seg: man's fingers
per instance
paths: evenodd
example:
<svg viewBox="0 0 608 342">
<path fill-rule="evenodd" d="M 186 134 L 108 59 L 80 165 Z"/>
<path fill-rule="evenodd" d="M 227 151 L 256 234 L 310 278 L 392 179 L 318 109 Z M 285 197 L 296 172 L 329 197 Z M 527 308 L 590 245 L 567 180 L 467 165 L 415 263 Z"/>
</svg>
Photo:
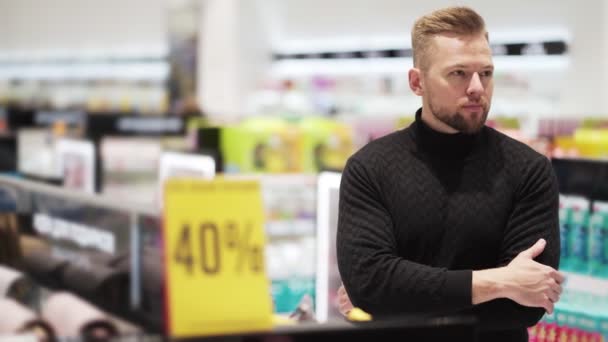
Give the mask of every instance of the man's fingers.
<svg viewBox="0 0 608 342">
<path fill-rule="evenodd" d="M 554 310 L 554 303 L 548 298 L 550 297 L 545 296 L 545 299 L 542 306 L 548 314 L 552 314 Z"/>
<path fill-rule="evenodd" d="M 346 316 L 353 308 L 349 303 L 343 304 L 341 303 L 339 306 L 339 310 L 342 315 Z"/>
<path fill-rule="evenodd" d="M 353 307 L 351 303 L 349 302 L 343 302 L 345 303 L 341 303 L 338 305 L 342 308 L 352 309 Z"/>
<path fill-rule="evenodd" d="M 555 281 L 554 280 L 550 287 L 552 292 L 556 293 L 557 295 L 561 295 L 563 290 L 562 286 L 557 282 Z"/>
<path fill-rule="evenodd" d="M 342 315 L 346 316 L 353 308 L 352 304 L 345 289 L 343 285 L 341 285 L 338 290 L 338 300 L 339 310 Z"/>
<path fill-rule="evenodd" d="M 558 284 L 561 284 L 565 282 L 566 278 L 563 272 L 555 271 L 552 275 L 554 279 L 555 279 Z"/>
<path fill-rule="evenodd" d="M 548 286 L 549 286 L 546 292 L 546 296 L 554 303 L 555 303 L 560 300 L 559 299 L 559 298 L 562 293 L 563 289 L 561 283 L 558 281 L 563 279 L 560 278 L 559 272 L 553 270 L 549 275 L 550 277 L 547 281 L 549 282 Z"/>
<path fill-rule="evenodd" d="M 548 298 L 552 303 L 557 303 L 559 300 L 560 296 L 561 295 L 552 290 L 551 290 L 546 294 Z"/>
<path fill-rule="evenodd" d="M 346 305 L 351 305 L 352 303 L 348 297 L 349 296 L 340 296 L 339 301 L 339 303 L 348 304 Z"/>
<path fill-rule="evenodd" d="M 553 303 L 557 303 L 559 300 L 563 290 L 562 286 L 560 284 L 554 283 L 552 287 L 551 285 L 548 295 L 549 297 Z"/>
</svg>

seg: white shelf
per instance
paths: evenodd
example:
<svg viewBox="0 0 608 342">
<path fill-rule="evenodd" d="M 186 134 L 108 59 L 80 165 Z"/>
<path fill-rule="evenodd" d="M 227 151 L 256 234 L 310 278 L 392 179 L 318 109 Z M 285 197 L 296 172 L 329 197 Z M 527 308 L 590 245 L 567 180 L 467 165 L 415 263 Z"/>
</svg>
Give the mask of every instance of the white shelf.
<svg viewBox="0 0 608 342">
<path fill-rule="evenodd" d="M 169 74 L 169 66 L 168 62 L 162 61 L 152 61 L 148 62 L 133 62 L 115 63 L 109 62 L 62 64 L 47 64 L 41 63 L 5 65 L 0 64 L 0 80 L 12 79 L 31 80 L 80 80 L 103 79 L 141 80 L 158 81 L 163 81 L 167 79 Z"/>
<path fill-rule="evenodd" d="M 314 220 L 294 219 L 296 220 L 274 221 L 270 221 L 266 223 L 266 231 L 269 237 L 289 237 L 310 236 L 314 236 L 316 227 Z"/>
<path fill-rule="evenodd" d="M 586 275 L 578 274 L 570 272 L 564 272 L 566 278 L 565 289 L 580 292 L 587 293 L 602 297 L 608 297 L 608 279 L 599 278 Z"/>
</svg>

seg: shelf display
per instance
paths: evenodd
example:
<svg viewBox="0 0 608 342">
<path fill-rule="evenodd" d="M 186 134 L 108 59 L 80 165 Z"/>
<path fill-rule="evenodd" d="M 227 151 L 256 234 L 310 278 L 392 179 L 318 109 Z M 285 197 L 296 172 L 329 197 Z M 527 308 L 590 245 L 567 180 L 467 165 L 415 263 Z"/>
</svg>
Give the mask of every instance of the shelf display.
<svg viewBox="0 0 608 342">
<path fill-rule="evenodd" d="M 54 146 L 56 154 L 57 167 L 59 170 L 59 174 L 63 181 L 63 186 L 72 190 L 93 193 L 95 192 L 95 147 L 92 142 L 83 140 L 67 139 L 59 139 Z"/>
<path fill-rule="evenodd" d="M 265 215 L 266 245 L 266 261 L 268 276 L 271 282 L 271 293 L 273 300 L 273 312 L 280 315 L 287 316 L 293 313 L 305 298 L 309 298 L 314 304 L 316 275 L 315 269 L 317 248 L 316 244 L 317 180 L 317 174 L 274 174 L 270 175 L 250 174 L 229 174 L 228 179 L 254 179 L 260 181 Z"/>
<path fill-rule="evenodd" d="M 560 269 L 566 276 L 564 290 L 553 314 L 547 314 L 538 325 L 530 329 L 530 341 L 605 341 L 608 337 L 608 261 L 607 257 L 608 247 L 606 213 L 608 194 L 602 185 L 605 180 L 606 162 L 596 160 L 552 159 L 552 163 L 558 179 L 560 191 L 559 206 L 559 222 L 561 246 Z"/>
<path fill-rule="evenodd" d="M 55 138 L 52 133 L 46 129 L 22 129 L 17 134 L 17 161 L 18 159 L 17 171 L 20 173 L 48 179 L 59 179 L 61 176 L 57 164 L 55 149 Z"/>
<path fill-rule="evenodd" d="M 103 188 L 101 193 L 109 197 L 126 199 L 130 202 L 148 204 L 153 207 L 157 197 L 159 176 L 158 167 L 162 151 L 162 145 L 158 139 L 142 137 L 108 137 L 101 140 L 100 150 L 103 168 L 102 167 Z"/>
</svg>

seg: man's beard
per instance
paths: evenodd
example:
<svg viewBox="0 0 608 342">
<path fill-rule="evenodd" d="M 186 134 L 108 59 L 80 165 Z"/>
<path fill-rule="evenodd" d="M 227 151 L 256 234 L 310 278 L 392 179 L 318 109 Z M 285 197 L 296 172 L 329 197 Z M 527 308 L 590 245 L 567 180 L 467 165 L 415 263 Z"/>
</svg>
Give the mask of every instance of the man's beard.
<svg viewBox="0 0 608 342">
<path fill-rule="evenodd" d="M 477 133 L 482 129 L 486 122 L 489 110 L 488 106 L 482 104 L 482 111 L 480 112 L 472 113 L 466 116 L 459 111 L 453 113 L 443 109 L 444 108 L 437 108 L 433 106 L 432 101 L 429 101 L 430 112 L 440 121 L 458 131 L 465 134 L 473 134 Z"/>
</svg>

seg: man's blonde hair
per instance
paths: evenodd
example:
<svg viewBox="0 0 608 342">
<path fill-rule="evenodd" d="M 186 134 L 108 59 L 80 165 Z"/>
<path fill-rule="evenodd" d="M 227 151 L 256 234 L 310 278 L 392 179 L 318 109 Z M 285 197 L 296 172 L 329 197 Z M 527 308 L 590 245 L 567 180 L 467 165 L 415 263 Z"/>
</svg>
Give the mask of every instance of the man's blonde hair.
<svg viewBox="0 0 608 342">
<path fill-rule="evenodd" d="M 411 34 L 414 66 L 423 69 L 428 68 L 428 59 L 429 51 L 432 46 L 432 40 L 434 36 L 444 33 L 451 33 L 459 35 L 469 35 L 484 34 L 488 40 L 488 34 L 485 27 L 484 19 L 477 13 L 469 7 L 447 7 L 430 13 L 418 19 L 414 24 Z"/>
</svg>

